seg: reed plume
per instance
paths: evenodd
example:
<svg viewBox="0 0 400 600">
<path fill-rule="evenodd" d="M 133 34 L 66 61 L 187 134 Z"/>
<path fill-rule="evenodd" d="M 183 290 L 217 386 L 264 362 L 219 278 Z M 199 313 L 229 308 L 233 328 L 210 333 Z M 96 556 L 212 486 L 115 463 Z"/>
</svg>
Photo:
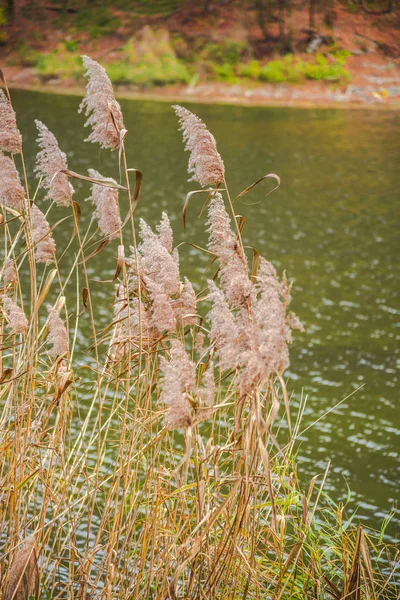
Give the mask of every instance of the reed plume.
<svg viewBox="0 0 400 600">
<path fill-rule="evenodd" d="M 12 160 L 8 157 L 0 153 L 0 202 L 4 205 L 10 208 L 18 211 L 22 213 L 24 209 L 24 191 L 20 182 L 20 176 Z"/>
<path fill-rule="evenodd" d="M 171 254 L 173 250 L 173 233 L 169 218 L 166 212 L 162 211 L 162 216 L 160 222 L 156 227 L 158 233 L 158 237 L 160 242 L 166 249 Z"/>
<path fill-rule="evenodd" d="M 238 361 L 240 368 L 238 375 L 238 381 L 241 393 L 247 393 L 259 386 L 263 386 L 272 375 L 281 375 L 289 365 L 289 353 L 288 344 L 292 341 L 291 329 L 302 329 L 302 325 L 295 315 L 286 312 L 290 301 L 290 286 L 285 277 L 280 281 L 272 264 L 261 256 L 255 290 L 257 294 L 257 298 L 250 309 L 242 308 L 237 315 L 236 320 L 240 343 L 240 350 L 238 356 Z"/>
<path fill-rule="evenodd" d="M 53 308 L 49 309 L 48 326 L 49 331 L 47 340 L 51 346 L 50 353 L 53 357 L 57 357 L 69 352 L 69 343 L 67 330 L 64 323 L 60 317 L 56 309 Z"/>
<path fill-rule="evenodd" d="M 170 253 L 165 244 L 165 235 L 163 232 L 166 227 L 166 221 L 168 218 L 166 214 L 160 225 L 161 230 L 161 234 L 155 234 L 144 220 L 140 218 L 140 230 L 141 242 L 138 248 L 140 255 L 141 268 L 145 277 L 149 280 L 160 286 L 165 294 L 170 295 L 179 293 L 180 289 L 179 267 L 177 263 L 176 256 Z M 172 247 L 172 239 L 169 247 Z"/>
<path fill-rule="evenodd" d="M 79 112 L 85 111 L 85 115 L 89 117 L 85 123 L 85 127 L 89 126 L 93 129 L 89 136 L 85 141 L 96 143 L 98 142 L 102 148 L 115 149 L 119 148 L 121 141 L 121 134 L 125 129 L 121 109 L 119 104 L 115 99 L 111 83 L 104 68 L 94 60 L 87 56 L 82 56 L 82 60 L 86 70 L 87 85 L 86 90 L 86 96 L 82 101 L 79 108 Z"/>
<path fill-rule="evenodd" d="M 202 120 L 187 109 L 179 105 L 174 105 L 173 108 L 179 120 L 183 134 L 183 139 L 186 144 L 185 149 L 190 152 L 188 167 L 188 173 L 193 174 L 191 180 L 196 181 L 202 186 L 217 185 L 224 181 L 225 170 L 223 161 L 217 150 L 216 142 L 214 136 L 210 133 Z"/>
<path fill-rule="evenodd" d="M 175 331 L 177 322 L 175 313 L 169 296 L 164 290 L 162 286 L 148 277 L 145 277 L 144 280 L 151 299 L 151 324 L 160 334 L 165 331 L 170 332 Z"/>
<path fill-rule="evenodd" d="M 74 190 L 67 177 L 62 171 L 68 169 L 66 154 L 60 149 L 56 138 L 52 132 L 39 120 L 34 120 L 40 135 L 37 140 L 41 149 L 36 156 L 36 163 L 35 172 L 37 177 L 41 179 L 41 184 L 47 191 L 46 199 L 54 200 L 57 205 L 66 207 L 72 205 L 72 196 Z"/>
<path fill-rule="evenodd" d="M 120 235 L 122 222 L 119 215 L 118 194 L 118 189 L 109 187 L 99 184 L 93 183 L 91 195 L 89 199 L 95 207 L 93 216 L 98 222 L 98 226 L 108 240 L 117 239 Z M 89 169 L 89 175 L 94 178 L 101 180 L 107 183 L 117 184 L 114 179 L 104 177 L 99 173 L 93 169 Z"/>
<path fill-rule="evenodd" d="M 4 600 L 27 600 L 33 596 L 37 599 L 39 598 L 39 577 L 35 545 L 35 538 L 31 536 L 25 539 L 20 549 L 16 551 L 14 556 L 8 576 L 5 592 Z"/>
<path fill-rule="evenodd" d="M 196 294 L 194 290 L 193 286 L 186 276 L 185 278 L 182 291 L 179 299 L 177 300 L 175 312 L 176 316 L 183 326 L 196 324 L 197 320 L 196 314 L 197 302 Z"/>
<path fill-rule="evenodd" d="M 22 308 L 21 308 L 15 303 L 13 299 L 6 295 L 2 298 L 3 302 L 3 309 L 8 322 L 8 326 L 10 327 L 12 334 L 23 334 L 27 332 L 28 326 L 28 321 Z"/>
<path fill-rule="evenodd" d="M 16 114 L 4 92 L 0 88 L 0 150 L 14 154 L 18 154 L 22 152 L 22 137 L 17 127 L 16 120 Z"/>
<path fill-rule="evenodd" d="M 33 242 L 36 247 L 36 252 L 35 254 L 37 263 L 43 263 L 47 264 L 54 261 L 54 257 L 56 248 L 55 242 L 52 235 L 48 221 L 42 211 L 34 204 L 31 207 L 32 235 Z"/>
<path fill-rule="evenodd" d="M 115 360 L 122 357 L 134 344 L 138 345 L 140 332 L 139 307 L 139 299 L 135 298 L 129 299 L 124 283 L 116 285 L 116 296 L 114 304 L 114 314 L 115 320 L 114 333 L 111 350 L 111 358 Z M 143 303 L 140 300 L 140 306 L 141 328 L 143 336 L 151 336 L 149 315 Z"/>
<path fill-rule="evenodd" d="M 291 329 L 303 330 L 303 326 L 297 316 L 292 313 L 287 314 L 287 309 L 291 301 L 290 285 L 285 277 L 280 281 L 272 264 L 261 256 L 256 286 L 259 296 L 255 310 L 257 320 L 259 324 L 261 333 L 260 340 L 260 351 L 271 372 L 281 374 L 289 365 L 289 357 L 288 344 L 292 342 Z"/>
<path fill-rule="evenodd" d="M 248 269 L 247 260 L 242 248 L 231 228 L 229 215 L 225 209 L 224 203 L 220 193 L 214 193 L 208 208 L 209 241 L 208 247 L 218 258 L 220 266 L 219 274 L 222 287 L 226 295 L 227 300 L 232 307 L 238 307 L 246 305 L 249 303 L 253 288 L 248 276 Z"/>
<path fill-rule="evenodd" d="M 132 246 L 130 246 L 131 255 L 125 259 L 125 263 L 128 269 L 128 286 L 129 292 L 134 292 L 138 291 L 138 279 L 143 281 L 144 275 L 141 263 L 141 256 L 137 249 Z"/>
<path fill-rule="evenodd" d="M 194 365 L 189 358 L 182 343 L 178 340 L 171 340 L 170 359 L 161 358 L 160 366 L 164 376 L 162 391 L 160 395 L 159 402 L 167 406 L 167 411 L 165 415 L 165 424 L 169 429 L 186 428 L 192 424 L 192 409 L 187 394 L 195 385 L 195 369 Z"/>
<path fill-rule="evenodd" d="M 18 278 L 14 260 L 8 257 L 6 257 L 3 264 L 2 275 L 5 286 L 6 286 L 17 281 Z"/>
<path fill-rule="evenodd" d="M 200 331 L 196 334 L 195 341 L 195 345 L 197 352 L 201 355 L 204 351 L 204 347 L 206 339 L 204 332 Z"/>
<path fill-rule="evenodd" d="M 200 422 L 210 418 L 214 410 L 215 387 L 214 366 L 212 362 L 203 374 L 202 379 L 202 386 L 197 389 L 197 395 L 201 401 L 201 405 L 197 415 L 196 422 Z"/>
<path fill-rule="evenodd" d="M 231 369 L 235 369 L 238 363 L 238 329 L 233 314 L 230 310 L 223 292 L 217 287 L 213 281 L 209 280 L 208 283 L 210 293 L 209 297 L 213 305 L 208 315 L 211 325 L 210 338 L 215 344 L 219 357 L 221 370 Z"/>
</svg>

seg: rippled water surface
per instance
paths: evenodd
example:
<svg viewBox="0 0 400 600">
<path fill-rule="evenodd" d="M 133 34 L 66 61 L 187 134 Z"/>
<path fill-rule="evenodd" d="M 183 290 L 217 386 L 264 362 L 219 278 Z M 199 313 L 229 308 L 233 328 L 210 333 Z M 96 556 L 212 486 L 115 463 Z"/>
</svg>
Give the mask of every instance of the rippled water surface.
<svg viewBox="0 0 400 600">
<path fill-rule="evenodd" d="M 376 528 L 394 510 L 395 515 L 387 530 L 388 539 L 399 538 L 400 511 L 396 504 L 399 494 L 400 462 L 400 415 L 398 394 L 400 317 L 399 284 L 400 113 L 394 111 L 264 108 L 206 105 L 191 105 L 213 131 L 227 168 L 227 181 L 233 196 L 264 173 L 277 172 L 283 181 L 279 190 L 264 198 L 272 183 L 263 183 L 236 205 L 237 212 L 246 216 L 245 243 L 256 248 L 294 280 L 293 309 L 305 324 L 305 333 L 296 335 L 291 351 L 291 367 L 287 374 L 295 405 L 303 395 L 308 397 L 303 430 L 330 411 L 301 437 L 300 460 L 304 480 L 324 470 L 330 459 L 329 486 L 335 500 L 346 500 L 349 486 L 352 491 L 349 510 L 357 510 L 358 517 Z M 168 104 L 142 101 L 122 101 L 128 135 L 126 141 L 130 164 L 144 172 L 144 187 L 137 213 L 153 225 L 159 218 L 162 210 L 167 210 L 174 227 L 176 244 L 186 239 L 205 245 L 204 214 L 200 216 L 201 196 L 194 197 L 189 206 L 187 238 L 183 232 L 180 215 L 185 194 L 197 186 L 187 182 L 186 168 L 188 156 L 184 151 L 174 115 Z M 76 97 L 15 91 L 13 97 L 24 139 L 29 170 L 32 166 L 32 157 L 35 151 L 33 118 L 41 119 L 54 131 L 68 156 L 70 168 L 83 174 L 91 166 L 105 175 L 118 177 L 117 156 L 84 141 L 83 119 L 76 111 L 80 101 Z M 181 269 L 201 290 L 207 258 L 189 245 L 181 247 Z M 116 246 L 111 244 L 89 266 L 90 276 L 97 279 L 109 279 L 115 268 Z M 109 323 L 112 292 L 111 285 L 97 284 L 96 305 L 99 320 Z M 77 199 L 82 207 L 83 221 L 90 222 L 90 206 L 82 201 L 89 195 L 86 184 L 77 185 Z M 68 224 L 57 229 L 56 241 L 65 246 L 73 228 Z M 81 346 L 89 346 L 89 326 L 82 320 Z"/>
</svg>

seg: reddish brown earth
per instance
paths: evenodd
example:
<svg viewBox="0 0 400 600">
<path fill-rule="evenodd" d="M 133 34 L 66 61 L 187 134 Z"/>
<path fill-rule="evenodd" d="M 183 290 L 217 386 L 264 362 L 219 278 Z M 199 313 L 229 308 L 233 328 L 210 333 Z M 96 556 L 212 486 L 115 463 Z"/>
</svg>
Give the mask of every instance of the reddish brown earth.
<svg viewBox="0 0 400 600">
<path fill-rule="evenodd" d="M 180 85 L 153 88 L 151 92 L 122 87 L 118 91 L 121 96 L 138 96 L 206 101 L 215 101 L 257 104 L 312 105 L 357 105 L 400 107 L 400 7 L 389 14 L 370 15 L 360 11 L 351 14 L 346 6 L 336 3 L 333 30 L 325 27 L 322 15 L 317 15 L 315 34 L 334 36 L 336 45 L 353 53 L 347 58 L 346 67 L 351 73 L 350 82 L 332 84 L 327 82 L 306 81 L 300 84 L 279 84 L 251 83 L 232 85 L 216 82 L 200 82 L 194 87 Z M 113 13 L 120 19 L 120 27 L 111 34 L 93 41 L 83 32 L 78 32 L 70 27 L 71 15 L 66 15 L 62 30 L 57 24 L 60 14 L 30 1 L 20 0 L 18 13 L 8 32 L 8 43 L 0 49 L 0 63 L 6 75 L 10 87 L 24 87 L 46 89 L 54 91 L 81 92 L 74 82 L 57 80 L 46 83 L 40 81 L 31 65 L 25 63 L 21 45 L 26 45 L 38 52 L 48 52 L 70 37 L 79 42 L 79 51 L 99 60 L 111 60 L 119 48 L 145 25 L 167 28 L 171 34 L 180 34 L 191 44 L 196 44 L 196 40 L 220 41 L 227 37 L 250 44 L 256 57 L 263 60 L 276 54 L 278 39 L 278 23 L 269 24 L 269 39 L 265 41 L 258 26 L 255 13 L 246 9 L 242 2 L 226 2 L 220 7 L 217 3 L 208 14 L 194 2 L 183 3 L 182 8 L 169 15 L 139 15 L 114 9 Z M 287 20 L 286 26 L 294 31 L 293 43 L 295 48 L 304 48 L 310 34 L 307 11 L 303 1 Z M 304 52 L 298 54 L 308 61 L 311 55 Z M 40 20 L 35 12 L 40 10 Z M 324 45 L 318 50 L 324 53 Z"/>
</svg>

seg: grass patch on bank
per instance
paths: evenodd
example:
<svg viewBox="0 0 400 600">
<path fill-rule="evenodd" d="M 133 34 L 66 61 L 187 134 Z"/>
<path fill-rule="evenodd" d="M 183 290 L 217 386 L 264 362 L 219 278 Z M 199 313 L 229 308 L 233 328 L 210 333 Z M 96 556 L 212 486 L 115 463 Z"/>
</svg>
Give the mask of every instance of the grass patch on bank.
<svg viewBox="0 0 400 600">
<path fill-rule="evenodd" d="M 52 52 L 46 54 L 36 54 L 34 58 L 35 70 L 42 80 L 46 80 L 54 78 L 58 78 L 62 80 L 77 80 L 82 77 L 84 72 L 79 54 L 76 49 L 76 45 L 72 42 L 67 42 L 59 44 Z"/>
<path fill-rule="evenodd" d="M 154 31 L 147 26 L 142 32 L 139 39 L 130 38 L 121 50 L 121 60 L 104 64 L 112 83 L 148 87 L 178 83 L 189 84 L 192 74 L 188 66 L 177 56 L 167 31 L 163 30 Z"/>
<path fill-rule="evenodd" d="M 255 60 L 249 62 L 238 66 L 238 74 L 244 77 L 261 82 L 276 83 L 298 83 L 305 80 L 315 80 L 331 82 L 348 81 L 350 78 L 350 74 L 345 67 L 344 61 L 338 60 L 334 57 L 317 54 L 315 58 L 308 61 L 288 53 L 284 58 L 273 60 L 263 64 Z"/>
</svg>

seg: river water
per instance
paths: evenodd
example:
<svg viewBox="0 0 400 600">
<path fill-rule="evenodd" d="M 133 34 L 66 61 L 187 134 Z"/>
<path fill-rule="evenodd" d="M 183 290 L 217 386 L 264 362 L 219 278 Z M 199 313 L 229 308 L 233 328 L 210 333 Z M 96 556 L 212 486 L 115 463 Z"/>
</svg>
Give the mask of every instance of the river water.
<svg viewBox="0 0 400 600">
<path fill-rule="evenodd" d="M 396 111 L 325 109 L 264 108 L 212 105 L 187 105 L 203 118 L 215 136 L 226 167 L 228 185 L 233 196 L 267 172 L 277 173 L 283 182 L 278 190 L 266 197 L 274 182 L 267 180 L 236 204 L 236 212 L 245 216 L 244 242 L 271 260 L 280 272 L 284 270 L 294 282 L 292 308 L 305 324 L 305 333 L 296 334 L 291 350 L 291 365 L 286 374 L 294 406 L 308 396 L 299 451 L 300 470 L 304 481 L 324 470 L 331 460 L 328 488 L 335 501 L 345 501 L 350 487 L 349 513 L 356 511 L 359 520 L 378 529 L 383 519 L 395 513 L 385 533 L 388 542 L 400 538 L 399 482 L 400 478 L 400 413 L 398 400 L 400 314 L 399 285 L 400 114 Z M 153 225 L 159 220 L 162 209 L 168 212 L 175 231 L 175 244 L 188 240 L 204 246 L 206 242 L 204 213 L 200 216 L 202 201 L 195 196 L 188 207 L 188 234 L 183 231 L 180 214 L 186 192 L 198 186 L 187 182 L 187 158 L 174 114 L 168 103 L 127 100 L 121 102 L 128 134 L 125 142 L 131 166 L 144 172 L 143 193 L 136 213 Z M 118 177 L 117 155 L 84 143 L 83 116 L 76 113 L 80 98 L 60 95 L 14 91 L 13 100 L 23 134 L 28 171 L 32 171 L 36 136 L 33 120 L 38 117 L 54 132 L 67 155 L 70 168 L 84 174 L 91 166 L 105 175 Z M 187 244 L 181 247 L 181 269 L 200 291 L 205 282 L 204 269 L 209 259 Z M 111 279 L 115 268 L 116 245 L 107 246 L 89 268 L 89 274 L 96 279 Z M 97 317 L 106 324 L 110 321 L 110 289 L 99 286 L 96 301 Z M 83 202 L 89 193 L 88 185 L 78 181 L 75 199 L 82 205 L 82 222 L 90 221 L 91 207 Z M 63 225 L 56 230 L 55 239 L 60 247 L 67 245 L 72 229 Z M 87 346 L 88 328 L 83 319 L 80 343 Z"/>
</svg>

